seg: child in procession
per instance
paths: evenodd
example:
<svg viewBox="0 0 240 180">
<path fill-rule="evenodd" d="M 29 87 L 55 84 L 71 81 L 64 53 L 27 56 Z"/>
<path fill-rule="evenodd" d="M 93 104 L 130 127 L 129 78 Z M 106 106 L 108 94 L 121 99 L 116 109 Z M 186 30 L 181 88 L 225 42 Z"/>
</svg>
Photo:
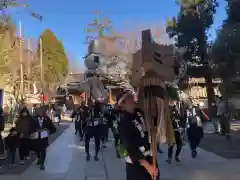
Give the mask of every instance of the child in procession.
<svg viewBox="0 0 240 180">
<path fill-rule="evenodd" d="M 15 163 L 16 155 L 17 148 L 19 143 L 19 136 L 15 128 L 11 128 L 9 132 L 9 135 L 4 139 L 5 143 L 5 147 L 7 152 L 8 166 L 10 170 Z"/>
</svg>

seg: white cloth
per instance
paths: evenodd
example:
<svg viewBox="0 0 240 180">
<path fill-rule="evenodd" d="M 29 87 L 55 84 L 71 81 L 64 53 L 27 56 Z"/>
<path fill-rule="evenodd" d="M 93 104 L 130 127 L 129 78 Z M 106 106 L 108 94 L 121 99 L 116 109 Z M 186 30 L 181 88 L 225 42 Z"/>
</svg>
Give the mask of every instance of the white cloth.
<svg viewBox="0 0 240 180">
<path fill-rule="evenodd" d="M 146 150 L 144 146 L 140 146 L 142 147 L 139 147 L 139 149 L 143 154 L 145 156 L 152 156 L 152 154 L 150 150 Z M 128 163 L 132 164 L 133 163 L 130 157 L 131 156 L 127 156 L 126 158 L 125 156 L 125 161 Z"/>
</svg>

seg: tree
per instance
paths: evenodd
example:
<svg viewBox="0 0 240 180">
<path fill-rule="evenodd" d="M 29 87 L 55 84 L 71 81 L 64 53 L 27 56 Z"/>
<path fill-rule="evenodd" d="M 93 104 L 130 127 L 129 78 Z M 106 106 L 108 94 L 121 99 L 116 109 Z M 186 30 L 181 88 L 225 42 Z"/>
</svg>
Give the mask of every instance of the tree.
<svg viewBox="0 0 240 180">
<path fill-rule="evenodd" d="M 212 78 L 211 67 L 208 56 L 208 36 L 207 32 L 213 23 L 214 17 L 218 4 L 216 0 L 178 0 L 177 2 L 180 7 L 180 11 L 177 17 L 173 17 L 171 21 L 167 20 L 167 31 L 170 37 L 175 38 L 176 44 L 175 42 L 176 47 L 181 48 L 186 48 L 186 52 L 183 54 L 183 58 L 188 64 L 201 66 L 202 69 L 206 71 L 205 79 L 206 81 L 208 100 L 209 114 L 211 117 L 211 109 L 213 98 L 213 93 L 214 93 L 212 85 Z"/>
<path fill-rule="evenodd" d="M 131 81 L 132 67 L 132 55 L 141 49 L 141 43 L 142 45 L 141 36 L 142 31 L 146 29 L 150 29 L 153 37 L 154 41 L 161 44 L 171 44 L 173 43 L 166 33 L 166 28 L 162 25 L 149 24 L 143 23 L 144 24 L 134 26 L 133 24 L 130 25 L 125 27 L 124 31 L 120 32 L 113 32 L 113 35 L 117 37 L 116 44 L 117 49 L 116 54 L 117 64 L 120 68 L 119 72 L 122 74 L 126 74 L 127 81 Z"/>
<path fill-rule="evenodd" d="M 84 43 L 88 44 L 93 40 L 100 39 L 101 37 L 101 41 L 106 41 L 113 44 L 114 40 L 115 42 L 115 37 L 110 37 L 109 34 L 112 28 L 112 21 L 110 20 L 99 11 L 98 12 L 97 10 L 92 13 L 97 17 L 95 18 L 94 18 L 92 22 L 87 25 L 87 28 L 85 28 L 86 36 L 86 42 Z M 109 68 L 116 66 L 116 62 L 114 61 L 114 57 L 107 57 L 109 58 L 105 58 L 100 68 L 99 67 L 99 72 L 101 72 L 103 74 L 109 74 Z M 106 73 L 105 71 L 106 69 Z"/>
<path fill-rule="evenodd" d="M 7 66 L 9 66 L 12 62 L 12 57 L 17 44 L 15 43 L 17 42 L 16 31 L 15 25 L 11 22 L 11 19 L 7 16 L 5 16 L 3 20 L 2 18 L 0 21 L 0 71 L 3 72 L 5 68 L 6 71 Z"/>
<path fill-rule="evenodd" d="M 231 94 L 232 90 L 232 80 L 237 76 L 239 76 L 240 68 L 240 48 L 239 50 L 240 44 L 240 14 L 239 10 L 240 6 L 240 1 L 236 0 L 226 0 L 227 4 L 226 10 L 227 12 L 227 18 L 223 23 L 222 27 L 221 28 L 218 32 L 217 37 L 213 44 L 212 49 L 212 55 L 214 62 L 218 65 L 220 72 L 221 77 L 223 81 L 222 92 L 226 99 L 228 99 Z"/>
<path fill-rule="evenodd" d="M 46 29 L 41 35 L 40 37 L 42 41 L 42 47 L 43 63 L 44 79 L 44 83 L 48 85 L 52 85 L 58 83 L 58 82 L 63 80 L 63 78 L 67 76 L 68 70 L 68 59 L 65 52 L 64 48 L 62 44 L 51 31 L 50 29 Z M 40 43 L 39 41 L 37 51 L 37 56 L 39 60 L 40 58 Z"/>
<path fill-rule="evenodd" d="M 111 26 L 112 22 L 107 17 L 103 16 L 101 12 L 96 10 L 93 13 L 96 17 L 92 22 L 88 24 L 86 29 L 85 30 L 86 34 L 87 32 L 86 41 L 87 45 L 91 40 L 97 39 L 99 37 L 105 36 L 110 29 L 111 29 L 112 25 Z"/>
</svg>

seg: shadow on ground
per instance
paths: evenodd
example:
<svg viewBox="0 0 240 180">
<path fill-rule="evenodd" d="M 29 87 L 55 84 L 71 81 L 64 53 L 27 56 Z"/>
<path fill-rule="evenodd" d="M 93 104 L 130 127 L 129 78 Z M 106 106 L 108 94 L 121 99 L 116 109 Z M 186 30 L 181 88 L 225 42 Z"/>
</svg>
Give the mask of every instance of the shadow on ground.
<svg viewBox="0 0 240 180">
<path fill-rule="evenodd" d="M 11 169 L 8 169 L 7 165 L 7 161 L 0 161 L 1 164 L 5 164 L 4 167 L 5 168 L 0 169 L 0 174 L 10 174 L 12 175 L 17 174 L 21 174 L 36 160 L 36 156 L 34 152 L 31 152 L 31 159 L 26 161 L 24 165 L 19 165 L 19 158 L 17 154 L 16 159 L 16 166 Z M 69 121 L 62 121 L 58 128 L 56 133 L 55 133 L 49 137 L 49 144 L 52 144 L 69 126 L 71 122 Z"/>
<path fill-rule="evenodd" d="M 238 131 L 232 131 L 231 134 L 231 140 L 227 140 L 225 136 L 223 136 L 216 134 L 205 134 L 205 136 L 201 143 L 200 147 L 208 151 L 216 154 L 222 157 L 229 159 L 239 159 L 240 157 L 240 130 L 236 130 Z"/>
</svg>

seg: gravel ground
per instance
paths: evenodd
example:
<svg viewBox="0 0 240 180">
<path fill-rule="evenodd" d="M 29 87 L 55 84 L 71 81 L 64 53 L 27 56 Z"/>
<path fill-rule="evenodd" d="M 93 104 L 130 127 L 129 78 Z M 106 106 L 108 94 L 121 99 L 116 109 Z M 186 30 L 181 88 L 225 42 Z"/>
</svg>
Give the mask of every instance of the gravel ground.
<svg viewBox="0 0 240 180">
<path fill-rule="evenodd" d="M 1 164 L 5 164 L 4 168 L 1 168 L 0 170 L 0 174 L 9 174 L 13 175 L 16 174 L 20 174 L 24 172 L 36 159 L 36 156 L 32 151 L 31 155 L 31 159 L 26 161 L 24 165 L 19 165 L 19 159 L 17 154 L 16 165 L 16 166 L 11 169 L 8 169 L 7 165 L 7 161 L 6 160 L 0 161 Z M 62 121 L 59 126 L 56 133 L 55 133 L 49 137 L 49 144 L 52 144 L 69 126 L 71 122 L 69 121 Z"/>
<path fill-rule="evenodd" d="M 218 134 L 213 134 L 213 129 L 212 124 L 211 122 L 207 123 L 204 123 L 204 128 L 205 136 L 200 145 L 201 148 L 218 155 L 225 158 L 230 159 L 239 159 L 240 157 L 240 121 L 232 121 L 231 124 L 231 140 L 228 141 L 225 136 L 222 136 Z"/>
<path fill-rule="evenodd" d="M 200 145 L 201 148 L 225 158 L 230 159 L 239 159 L 240 157 L 240 131 L 233 131 L 231 134 L 231 140 L 227 140 L 225 136 L 223 136 L 216 134 L 205 134 L 205 138 L 202 141 Z"/>
</svg>

